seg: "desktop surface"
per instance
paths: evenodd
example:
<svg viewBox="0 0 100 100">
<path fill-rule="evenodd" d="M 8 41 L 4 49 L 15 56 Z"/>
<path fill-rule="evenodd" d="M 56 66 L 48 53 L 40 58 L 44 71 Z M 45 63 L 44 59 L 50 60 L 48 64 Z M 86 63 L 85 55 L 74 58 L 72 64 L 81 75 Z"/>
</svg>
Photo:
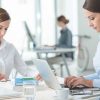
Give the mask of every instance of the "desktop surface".
<svg viewBox="0 0 100 100">
<path fill-rule="evenodd" d="M 51 89 L 46 86 L 46 83 L 45 85 L 43 81 L 37 88 L 41 88 L 41 90 L 37 90 L 36 95 L 36 100 L 56 100 L 53 98 L 55 91 L 56 90 Z M 84 95 L 74 95 L 69 97 L 69 100 L 80 100 L 78 99 L 75 98 L 79 98 L 84 97 L 84 99 L 80 99 L 83 100 L 100 100 L 100 91 L 94 91 L 94 94 L 92 95 L 85 95 L 85 98 L 84 96 Z M 9 88 L 11 91 L 12 87 L 12 86 L 10 82 L 0 82 L 0 86 L 3 86 Z M 16 98 L 2 99 L 3 100 L 26 100 L 26 98 L 22 97 L 24 98 L 20 97 L 22 98 L 18 98 L 14 97 Z M 94 95 L 98 94 L 97 96 L 93 97 Z M 89 97 L 90 96 L 92 97 Z"/>
</svg>

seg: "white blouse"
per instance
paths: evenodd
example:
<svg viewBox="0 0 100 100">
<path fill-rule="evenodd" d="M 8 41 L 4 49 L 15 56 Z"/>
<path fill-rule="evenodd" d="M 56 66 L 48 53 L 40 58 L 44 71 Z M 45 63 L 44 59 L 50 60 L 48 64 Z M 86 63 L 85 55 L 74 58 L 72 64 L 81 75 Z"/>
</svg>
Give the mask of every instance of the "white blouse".
<svg viewBox="0 0 100 100">
<path fill-rule="evenodd" d="M 25 76 L 27 76 L 27 67 L 23 60 L 22 61 L 21 57 L 16 49 L 12 44 L 7 42 L 8 41 L 3 40 L 1 43 L 0 48 L 0 69 L 3 69 L 1 68 L 2 66 L 5 70 L 6 77 L 9 78 L 9 76 L 13 68 L 14 68 L 21 74 Z"/>
</svg>

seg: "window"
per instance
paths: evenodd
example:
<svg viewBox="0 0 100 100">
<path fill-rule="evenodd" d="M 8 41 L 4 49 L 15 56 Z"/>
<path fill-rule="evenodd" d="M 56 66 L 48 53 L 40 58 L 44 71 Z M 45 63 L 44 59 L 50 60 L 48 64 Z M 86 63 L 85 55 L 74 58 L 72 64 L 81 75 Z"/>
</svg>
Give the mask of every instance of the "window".
<svg viewBox="0 0 100 100">
<path fill-rule="evenodd" d="M 42 31 L 41 40 L 41 44 L 43 45 L 47 44 L 45 45 L 54 45 L 55 43 L 55 37 L 56 33 L 55 28 L 55 0 L 41 0 L 41 23 Z"/>
<path fill-rule="evenodd" d="M 34 29 L 36 29 L 35 26 L 36 26 L 35 19 L 35 0 L 2 0 L 1 5 L 3 8 L 7 9 L 7 10 L 9 13 L 11 17 L 11 23 L 7 33 L 5 37 L 6 39 L 7 40 L 13 43 L 19 51 L 23 51 L 21 50 L 27 48 L 27 40 L 28 42 L 27 38 L 25 28 L 23 24 L 23 21 L 26 21 L 29 26 L 30 30 L 31 28 L 31 32 L 34 36 L 36 30 Z"/>
</svg>

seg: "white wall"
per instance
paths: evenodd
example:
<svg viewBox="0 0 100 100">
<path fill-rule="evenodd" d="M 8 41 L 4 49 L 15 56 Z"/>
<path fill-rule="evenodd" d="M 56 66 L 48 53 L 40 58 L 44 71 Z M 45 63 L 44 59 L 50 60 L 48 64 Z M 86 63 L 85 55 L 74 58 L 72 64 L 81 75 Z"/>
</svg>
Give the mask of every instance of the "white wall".
<svg viewBox="0 0 100 100">
<path fill-rule="evenodd" d="M 84 39 L 84 43 L 87 47 L 89 51 L 90 58 L 88 68 L 89 69 L 93 68 L 93 64 L 92 61 L 94 60 L 92 60 L 96 50 L 98 39 L 99 41 L 98 35 L 95 31 L 88 26 L 88 22 L 84 15 L 84 11 L 82 7 L 84 3 L 84 0 L 77 0 L 78 2 L 78 33 L 81 34 L 86 34 L 92 37 L 90 38 L 92 39 L 85 41 Z"/>
</svg>

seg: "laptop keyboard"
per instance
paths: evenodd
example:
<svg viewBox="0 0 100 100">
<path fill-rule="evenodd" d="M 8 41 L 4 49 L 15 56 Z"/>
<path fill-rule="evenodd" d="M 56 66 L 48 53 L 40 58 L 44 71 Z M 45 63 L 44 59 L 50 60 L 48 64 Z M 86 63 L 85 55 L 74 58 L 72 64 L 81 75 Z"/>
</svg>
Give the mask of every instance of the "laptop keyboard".
<svg viewBox="0 0 100 100">
<path fill-rule="evenodd" d="M 70 92 L 70 95 L 84 95 L 89 94 L 90 96 L 91 93 L 91 91 L 87 92 L 86 92 L 83 90 L 88 88 L 87 87 L 81 86 L 73 88 L 69 88 Z M 68 86 L 63 85 L 65 84 L 60 84 L 62 88 L 68 88 Z"/>
<path fill-rule="evenodd" d="M 71 90 L 78 90 L 76 89 L 80 90 L 78 89 L 84 89 L 89 88 L 84 86 L 80 86 L 73 88 L 69 88 L 70 87 L 63 85 L 65 84 L 60 84 L 62 88 L 68 88 Z"/>
</svg>

